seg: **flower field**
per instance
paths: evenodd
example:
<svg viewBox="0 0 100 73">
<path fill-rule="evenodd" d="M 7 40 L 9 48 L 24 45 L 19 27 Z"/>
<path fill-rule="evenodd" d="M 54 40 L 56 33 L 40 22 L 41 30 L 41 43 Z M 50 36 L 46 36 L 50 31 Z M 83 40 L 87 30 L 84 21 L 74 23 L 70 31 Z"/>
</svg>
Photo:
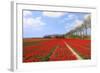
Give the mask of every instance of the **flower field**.
<svg viewBox="0 0 100 73">
<path fill-rule="evenodd" d="M 23 39 L 23 61 L 24 63 L 31 62 L 36 62 L 51 61 L 57 61 L 72 60 L 79 60 L 79 59 L 76 55 L 80 56 L 83 60 L 86 59 L 91 59 L 91 41 L 89 40 L 71 39 L 63 38 L 52 38 L 48 39 L 46 38 L 42 38 L 38 39 L 40 38 L 37 38 L 33 39 Z M 68 47 L 69 45 L 70 47 L 70 48 Z"/>
</svg>

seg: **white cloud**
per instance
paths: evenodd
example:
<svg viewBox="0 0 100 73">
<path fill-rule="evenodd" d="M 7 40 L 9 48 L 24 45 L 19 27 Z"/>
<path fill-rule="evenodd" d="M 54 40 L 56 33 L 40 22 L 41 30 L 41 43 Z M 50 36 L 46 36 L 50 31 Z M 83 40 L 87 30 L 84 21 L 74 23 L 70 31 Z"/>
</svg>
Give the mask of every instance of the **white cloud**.
<svg viewBox="0 0 100 73">
<path fill-rule="evenodd" d="M 76 15 L 72 14 L 68 14 L 67 16 L 68 17 L 63 20 L 64 21 L 69 21 L 67 22 L 71 21 L 73 22 L 69 23 L 66 22 L 65 27 L 65 29 L 71 29 L 72 27 L 72 29 L 81 25 L 82 21 L 77 19 Z"/>
<path fill-rule="evenodd" d="M 77 16 L 73 14 L 67 13 L 67 17 L 62 20 L 62 22 L 66 22 L 67 24 L 67 22 L 76 20 L 77 18 Z M 68 24 L 69 24 L 70 23 L 68 23 Z"/>
<path fill-rule="evenodd" d="M 67 17 L 68 18 L 65 18 L 66 21 L 70 20 L 77 19 L 76 15 L 72 14 L 68 14 Z"/>
<path fill-rule="evenodd" d="M 35 18 L 29 17 L 31 18 L 24 18 L 24 22 L 23 20 L 25 26 L 28 27 L 30 27 L 36 30 L 41 30 L 42 29 L 44 25 L 45 25 L 47 24 L 43 22 L 41 17 L 37 17 Z"/>
<path fill-rule="evenodd" d="M 74 24 L 74 28 L 81 26 L 83 22 L 82 20 L 77 20 L 79 19 L 75 20 Z"/>
<path fill-rule="evenodd" d="M 69 14 L 68 17 L 69 19 L 73 19 L 77 17 L 76 16 L 72 14 Z"/>
<path fill-rule="evenodd" d="M 84 21 L 80 20 L 77 19 L 71 23 L 69 23 L 65 24 L 65 29 L 70 31 L 71 30 L 76 28 L 77 27 L 81 26 L 83 22 Z"/>
<path fill-rule="evenodd" d="M 64 15 L 64 13 L 62 12 L 43 12 L 44 17 L 45 16 L 52 17 L 59 17 Z"/>
<path fill-rule="evenodd" d="M 23 11 L 23 14 L 25 17 L 33 15 L 32 14 L 32 12 L 30 11 Z"/>
</svg>

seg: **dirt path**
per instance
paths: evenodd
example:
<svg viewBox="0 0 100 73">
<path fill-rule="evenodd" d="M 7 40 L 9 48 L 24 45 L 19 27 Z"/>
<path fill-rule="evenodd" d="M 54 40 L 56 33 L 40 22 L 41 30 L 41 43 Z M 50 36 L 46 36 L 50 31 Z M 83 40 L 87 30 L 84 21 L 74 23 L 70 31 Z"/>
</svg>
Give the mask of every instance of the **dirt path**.
<svg viewBox="0 0 100 73">
<path fill-rule="evenodd" d="M 83 58 L 77 54 L 68 44 L 64 41 L 65 44 L 70 50 L 77 58 L 77 59 L 81 60 Z"/>
</svg>

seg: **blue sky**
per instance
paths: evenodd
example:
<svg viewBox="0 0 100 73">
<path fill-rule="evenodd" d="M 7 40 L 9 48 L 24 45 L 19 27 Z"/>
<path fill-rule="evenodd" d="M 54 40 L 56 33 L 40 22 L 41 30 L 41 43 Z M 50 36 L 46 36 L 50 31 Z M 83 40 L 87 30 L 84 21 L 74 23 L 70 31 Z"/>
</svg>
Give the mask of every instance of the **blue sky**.
<svg viewBox="0 0 100 73">
<path fill-rule="evenodd" d="M 81 25 L 79 24 L 83 24 L 82 23 L 87 15 L 88 15 L 88 13 L 84 13 L 80 12 L 82 13 L 76 12 L 62 12 L 46 11 L 38 11 L 24 10 L 23 13 L 23 37 L 26 38 L 42 37 L 46 35 L 60 34 L 64 34 L 68 32 L 75 27 Z"/>
</svg>

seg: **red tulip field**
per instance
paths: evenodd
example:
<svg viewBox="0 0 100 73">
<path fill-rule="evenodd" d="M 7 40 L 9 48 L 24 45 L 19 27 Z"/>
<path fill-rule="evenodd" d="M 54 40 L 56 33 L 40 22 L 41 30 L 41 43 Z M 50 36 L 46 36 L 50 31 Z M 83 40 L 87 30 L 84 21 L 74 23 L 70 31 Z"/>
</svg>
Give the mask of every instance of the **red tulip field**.
<svg viewBox="0 0 100 73">
<path fill-rule="evenodd" d="M 91 40 L 76 39 L 60 38 L 33 38 L 29 39 L 23 39 L 23 62 L 25 63 L 32 62 L 36 62 L 51 61 L 64 61 L 71 60 L 69 61 L 74 60 L 80 60 L 91 59 Z"/>
</svg>

